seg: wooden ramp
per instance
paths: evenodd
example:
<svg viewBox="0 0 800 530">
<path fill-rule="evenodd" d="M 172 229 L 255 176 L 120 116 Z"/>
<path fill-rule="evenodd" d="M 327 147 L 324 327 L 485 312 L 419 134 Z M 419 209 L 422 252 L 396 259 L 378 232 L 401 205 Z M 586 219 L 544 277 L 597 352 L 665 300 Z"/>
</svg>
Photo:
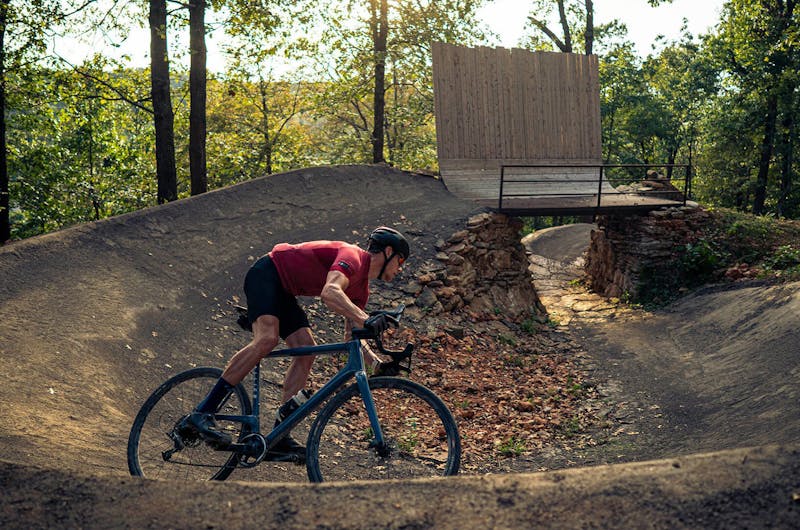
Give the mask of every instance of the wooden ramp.
<svg viewBox="0 0 800 530">
<path fill-rule="evenodd" d="M 469 48 L 434 42 L 432 47 L 437 146 L 440 173 L 448 189 L 455 195 L 498 210 L 531 215 L 557 214 L 561 211 L 580 212 L 602 208 L 652 208 L 676 202 L 619 191 L 602 177 L 600 108 L 598 63 L 597 56 L 483 47 Z"/>
</svg>

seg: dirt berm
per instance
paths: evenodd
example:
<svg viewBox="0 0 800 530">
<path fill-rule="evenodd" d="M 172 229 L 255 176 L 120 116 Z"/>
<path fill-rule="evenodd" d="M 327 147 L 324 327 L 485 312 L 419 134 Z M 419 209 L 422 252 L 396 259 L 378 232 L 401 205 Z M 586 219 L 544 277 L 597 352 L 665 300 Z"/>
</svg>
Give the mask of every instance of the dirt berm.
<svg viewBox="0 0 800 530">
<path fill-rule="evenodd" d="M 688 456 L 695 438 L 670 429 L 650 453 L 647 448 L 659 434 L 629 448 L 638 461 L 659 455 L 667 460 L 518 475 L 465 476 L 428 482 L 310 485 L 295 471 L 272 475 L 258 469 L 235 474 L 228 483 L 169 483 L 129 477 L 124 446 L 133 417 L 148 394 L 170 375 L 196 365 L 220 365 L 248 339 L 234 327 L 230 303 L 240 296 L 242 277 L 254 259 L 278 242 L 328 238 L 362 242 L 378 223 L 396 226 L 410 236 L 415 253 L 404 280 L 410 281 L 415 264 L 434 259 L 436 241 L 457 231 L 475 208 L 451 196 L 439 180 L 382 167 L 339 166 L 304 170 L 263 178 L 196 197 L 0 247 L 0 403 L 0 519 L 4 528 L 86 527 L 109 528 L 253 528 L 457 528 L 608 527 L 796 527 L 800 519 L 800 452 L 796 444 L 797 402 L 777 407 L 757 380 L 742 380 L 760 390 L 743 398 L 766 403 L 759 417 L 783 420 L 770 445 L 748 449 L 729 441 L 723 414 L 697 425 L 718 430 L 697 446 L 703 450 L 729 449 L 724 453 Z M 620 397 L 626 392 L 625 382 L 648 384 L 646 378 L 627 379 L 624 373 L 602 372 L 603 352 L 597 352 L 597 376 L 620 382 Z M 796 362 L 776 376 L 785 378 L 780 397 L 796 397 L 798 371 Z M 318 334 L 330 333 L 330 315 L 314 313 Z M 586 340 L 610 343 L 599 331 L 586 329 Z M 732 402 L 734 416 L 752 409 Z M 742 420 L 751 435 L 761 423 Z M 634 353 L 609 348 L 613 355 L 630 358 Z M 703 366 L 697 355 L 691 365 L 696 374 Z M 648 400 L 662 399 L 657 385 Z M 644 359 L 632 369 L 647 372 Z M 668 443 L 676 435 L 682 443 Z"/>
</svg>

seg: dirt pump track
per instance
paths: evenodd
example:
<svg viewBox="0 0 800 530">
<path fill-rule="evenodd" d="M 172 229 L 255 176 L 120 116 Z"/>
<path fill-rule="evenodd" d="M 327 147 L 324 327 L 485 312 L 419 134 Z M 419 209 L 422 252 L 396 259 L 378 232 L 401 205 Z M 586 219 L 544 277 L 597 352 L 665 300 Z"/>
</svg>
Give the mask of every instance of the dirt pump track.
<svg viewBox="0 0 800 530">
<path fill-rule="evenodd" d="M 645 320 L 577 325 L 574 333 L 589 346 L 595 375 L 619 390 L 613 398 L 663 406 L 666 431 L 640 415 L 643 437 L 629 447 L 632 463 L 531 474 L 477 476 L 431 481 L 376 484 L 278 485 L 247 474 L 223 484 L 175 484 L 128 477 L 124 451 L 131 420 L 149 392 L 170 375 L 196 365 L 221 365 L 244 340 L 233 328 L 228 302 L 241 294 L 241 280 L 252 261 L 278 242 L 328 238 L 363 242 L 371 228 L 379 224 L 398 225 L 412 240 L 416 260 L 435 259 L 435 242 L 460 229 L 476 208 L 451 196 L 440 180 L 379 166 L 338 166 L 308 169 L 261 178 L 204 195 L 0 247 L 0 364 L 5 381 L 0 390 L 4 413 L 0 418 L 0 516 L 5 527 L 148 527 L 419 528 L 634 527 L 793 527 L 800 519 L 800 476 L 797 333 L 791 334 L 795 319 L 779 320 L 778 310 L 798 306 L 800 286 L 753 286 L 700 294 L 655 318 L 663 334 L 648 342 Z M 712 338 L 719 362 L 709 365 L 701 348 L 685 349 L 685 321 Z M 737 334 L 730 336 L 718 315 L 722 305 L 741 308 Z M 734 382 L 741 390 L 739 399 L 712 406 L 719 395 L 729 395 Z M 664 369 L 679 349 L 686 367 L 684 372 Z M 758 327 L 758 312 L 771 309 L 769 328 Z M 757 358 L 758 364 L 726 366 L 725 362 Z M 694 416 L 685 414 L 695 402 L 704 405 Z M 620 336 L 633 337 L 634 343 L 619 343 Z M 743 308 L 742 299 L 757 300 Z"/>
</svg>

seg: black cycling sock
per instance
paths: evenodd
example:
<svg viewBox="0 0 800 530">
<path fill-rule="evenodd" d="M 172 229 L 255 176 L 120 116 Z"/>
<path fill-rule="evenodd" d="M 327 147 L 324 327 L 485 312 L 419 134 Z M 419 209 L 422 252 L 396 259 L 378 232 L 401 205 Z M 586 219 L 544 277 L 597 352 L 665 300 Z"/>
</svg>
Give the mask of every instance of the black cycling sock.
<svg viewBox="0 0 800 530">
<path fill-rule="evenodd" d="M 223 401 L 229 394 L 234 387 L 221 377 L 220 377 L 213 388 L 200 404 L 195 409 L 196 412 L 208 413 L 212 413 L 216 412 L 218 408 Z"/>
</svg>

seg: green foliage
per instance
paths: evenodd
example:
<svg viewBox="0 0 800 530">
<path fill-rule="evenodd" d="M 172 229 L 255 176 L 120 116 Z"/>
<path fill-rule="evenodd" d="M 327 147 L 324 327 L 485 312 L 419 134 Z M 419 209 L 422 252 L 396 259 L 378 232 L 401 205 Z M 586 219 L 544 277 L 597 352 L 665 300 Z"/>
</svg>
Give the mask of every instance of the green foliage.
<svg viewBox="0 0 800 530">
<path fill-rule="evenodd" d="M 720 23 L 708 35 L 692 36 L 685 30 L 675 42 L 660 41 L 660 48 L 644 58 L 637 56 L 622 24 L 617 21 L 593 28 L 599 63 L 603 160 L 609 163 L 691 163 L 694 167 L 693 193 L 704 204 L 742 211 L 752 210 L 757 193 L 764 193 L 764 209 L 777 217 L 800 218 L 799 132 L 796 116 L 800 115 L 800 48 L 797 44 L 800 13 L 778 0 L 727 0 Z M 149 73 L 97 56 L 76 68 L 44 58 L 48 39 L 71 26 L 78 33 L 94 28 L 122 37 L 134 21 L 144 22 L 145 4 L 127 4 L 110 14 L 92 3 L 41 1 L 9 2 L 4 48 L 12 238 L 29 236 L 155 204 L 155 178 Z M 372 106 L 375 60 L 368 3 L 340 0 L 326 3 L 299 1 L 252 2 L 210 2 L 223 21 L 229 70 L 209 79 L 207 153 L 209 185 L 214 188 L 275 172 L 329 163 L 371 162 Z M 389 39 L 386 57 L 385 159 L 403 169 L 437 169 L 430 43 L 440 41 L 470 46 L 488 44 L 476 14 L 482 0 L 430 2 L 390 2 Z M 733 259 L 779 268 L 784 261 L 766 262 L 773 251 L 789 260 L 791 250 L 780 251 L 770 220 L 736 218 L 680 250 L 666 266 L 682 275 L 709 279 Z M 171 57 L 179 196 L 188 196 L 188 91 L 184 49 Z M 581 50 L 586 21 L 584 1 L 566 1 L 567 28 L 575 50 Z M 526 219 L 525 232 L 578 220 L 573 218 Z M 536 0 L 530 14 L 545 21 L 548 8 L 557 17 L 553 0 Z M 777 97 L 776 126 L 771 137 L 765 127 L 767 102 Z M 611 171 L 607 177 L 621 184 L 641 177 L 630 169 Z M 552 43 L 528 34 L 530 48 L 552 47 Z M 70 6 L 84 8 L 79 18 L 63 19 Z M 683 284 L 656 287 L 655 299 Z M 185 24 L 185 10 L 176 10 L 172 24 Z M 294 68 L 278 68 L 288 58 Z"/>
<path fill-rule="evenodd" d="M 526 333 L 532 334 L 537 332 L 539 328 L 539 324 L 538 320 L 534 317 L 529 317 L 524 319 L 520 325 L 520 328 Z"/>
<path fill-rule="evenodd" d="M 497 339 L 499 343 L 504 345 L 513 347 L 516 346 L 517 342 L 515 338 L 513 336 L 504 334 L 499 334 L 501 335 L 498 335 Z"/>
<path fill-rule="evenodd" d="M 800 222 L 782 220 L 767 216 L 757 216 L 728 209 L 714 209 L 710 218 L 696 241 L 686 245 L 678 251 L 673 259 L 645 269 L 640 274 L 637 301 L 647 307 L 660 306 L 678 297 L 683 291 L 711 282 L 723 280 L 725 271 L 729 268 L 744 265 L 769 275 L 795 279 L 800 273 Z"/>
<path fill-rule="evenodd" d="M 711 278 L 722 262 L 722 256 L 719 250 L 715 249 L 713 244 L 707 240 L 700 238 L 697 242 L 686 244 L 681 257 L 681 269 L 682 273 L 691 284 L 698 284 L 703 283 Z"/>
<path fill-rule="evenodd" d="M 386 56 L 385 117 L 385 158 L 389 164 L 412 169 L 437 167 L 435 144 L 430 43 L 436 41 L 470 44 L 483 37 L 474 15 L 481 2 L 477 0 L 449 1 L 419 3 L 404 1 L 390 2 L 388 39 Z M 374 56 L 371 23 L 366 5 L 336 1 L 328 3 L 319 15 L 324 29 L 315 42 L 305 42 L 307 53 L 315 55 L 325 49 L 326 60 L 311 61 L 304 55 L 306 63 L 313 63 L 315 78 L 325 84 L 325 91 L 319 91 L 314 101 L 314 119 L 325 125 L 326 141 L 320 145 L 325 159 L 333 163 L 347 162 L 354 163 L 372 162 L 371 138 L 373 123 Z M 342 13 L 349 13 L 349 20 L 343 18 Z"/>
<path fill-rule="evenodd" d="M 140 111 L 130 111 L 128 104 L 112 100 L 100 83 L 73 73 L 32 67 L 7 74 L 8 87 L 20 87 L 9 100 L 9 106 L 16 110 L 8 116 L 8 165 L 10 181 L 12 238 L 22 238 L 57 229 L 71 224 L 99 219 L 137 209 L 154 203 L 155 178 L 146 178 L 153 173 L 152 162 L 141 156 L 152 152 L 151 115 Z M 96 75 L 108 78 L 114 75 L 97 71 Z M 136 74 L 132 72 L 127 79 L 133 83 Z M 58 101 L 59 105 L 49 105 L 48 101 Z"/>
<path fill-rule="evenodd" d="M 792 271 L 800 269 L 800 247 L 797 247 L 790 244 L 778 246 L 773 255 L 767 257 L 764 261 L 764 266 L 770 270 L 790 270 Z"/>
<path fill-rule="evenodd" d="M 521 235 L 523 236 L 539 230 L 552 227 L 578 223 L 587 221 L 585 220 L 587 219 L 576 216 L 539 216 L 535 217 L 526 217 L 522 218 L 523 226 Z"/>
<path fill-rule="evenodd" d="M 527 448 L 523 440 L 520 440 L 513 436 L 512 436 L 498 445 L 497 449 L 500 454 L 504 456 L 511 457 L 518 456 L 525 452 Z"/>
<path fill-rule="evenodd" d="M 800 231 L 791 223 L 787 223 L 768 216 L 756 216 L 729 209 L 721 209 L 714 210 L 713 223 L 708 230 L 708 237 L 714 239 L 721 250 L 728 255 L 728 262 L 739 263 L 757 264 L 771 254 L 775 248 L 781 245 L 786 241 L 800 236 Z"/>
</svg>

